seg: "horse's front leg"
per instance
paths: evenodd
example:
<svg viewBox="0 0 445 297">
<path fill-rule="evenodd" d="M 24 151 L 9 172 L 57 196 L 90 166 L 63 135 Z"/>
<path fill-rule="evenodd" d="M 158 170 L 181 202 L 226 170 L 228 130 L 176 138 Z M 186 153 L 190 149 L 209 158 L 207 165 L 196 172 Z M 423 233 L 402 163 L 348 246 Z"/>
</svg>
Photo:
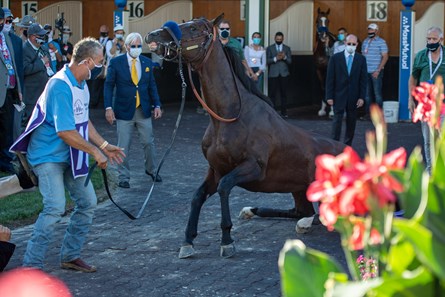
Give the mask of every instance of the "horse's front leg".
<svg viewBox="0 0 445 297">
<path fill-rule="evenodd" d="M 234 241 L 231 236 L 232 223 L 231 219 L 229 201 L 229 196 L 232 189 L 237 185 L 260 179 L 261 173 L 261 168 L 255 160 L 250 160 L 241 164 L 228 174 L 221 178 L 217 190 L 220 196 L 221 208 L 221 227 L 222 231 L 221 246 L 220 256 L 227 258 L 233 256 L 235 253 L 235 248 Z"/>
<path fill-rule="evenodd" d="M 197 236 L 197 229 L 199 218 L 200 212 L 203 205 L 208 198 L 216 192 L 216 184 L 215 177 L 213 169 L 209 168 L 208 173 L 205 180 L 197 190 L 193 196 L 191 203 L 191 209 L 189 215 L 189 219 L 186 227 L 185 234 L 185 239 L 183 244 L 180 249 L 179 258 L 183 259 L 192 256 L 195 252 L 193 245 L 193 241 Z"/>
</svg>

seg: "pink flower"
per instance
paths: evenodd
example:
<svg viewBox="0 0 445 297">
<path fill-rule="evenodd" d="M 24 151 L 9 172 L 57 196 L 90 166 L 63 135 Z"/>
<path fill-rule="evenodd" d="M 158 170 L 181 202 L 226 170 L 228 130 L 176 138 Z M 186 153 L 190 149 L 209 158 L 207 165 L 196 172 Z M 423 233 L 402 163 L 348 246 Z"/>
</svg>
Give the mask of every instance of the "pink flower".
<svg viewBox="0 0 445 297">
<path fill-rule="evenodd" d="M 425 82 L 421 82 L 419 86 L 415 88 L 412 92 L 413 97 L 419 102 L 413 114 L 413 122 L 416 122 L 420 120 L 424 122 L 427 122 L 429 126 L 438 129 L 440 128 L 440 121 L 436 116 L 436 110 L 438 109 L 439 114 L 445 114 L 445 109 L 444 105 L 442 101 L 444 98 L 444 94 L 438 94 L 438 89 L 435 85 Z M 436 101 L 437 96 L 439 96 L 439 100 Z M 437 103 L 440 106 L 436 106 Z"/>
</svg>

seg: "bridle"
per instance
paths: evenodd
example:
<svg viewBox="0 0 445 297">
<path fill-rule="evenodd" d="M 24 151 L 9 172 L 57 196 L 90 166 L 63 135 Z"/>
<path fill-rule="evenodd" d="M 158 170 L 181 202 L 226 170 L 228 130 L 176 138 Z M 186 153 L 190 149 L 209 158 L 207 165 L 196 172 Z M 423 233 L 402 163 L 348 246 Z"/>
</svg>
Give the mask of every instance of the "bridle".
<svg viewBox="0 0 445 297">
<path fill-rule="evenodd" d="M 169 27 L 163 27 L 173 39 L 173 41 L 165 42 L 158 42 L 164 49 L 164 53 L 160 57 L 165 60 L 170 61 L 178 61 L 181 72 L 182 70 L 182 54 L 187 51 L 198 50 L 198 54 L 187 61 L 189 79 L 193 92 L 200 103 L 207 112 L 214 118 L 219 121 L 227 123 L 234 122 L 239 118 L 240 112 L 236 117 L 227 119 L 220 116 L 213 111 L 206 103 L 197 90 L 193 82 L 191 70 L 200 70 L 206 63 L 213 49 L 217 37 L 216 26 L 211 26 L 206 22 L 204 22 L 205 28 L 198 37 L 178 40 L 175 35 Z M 193 63 L 202 60 L 200 63 L 192 67 Z"/>
</svg>

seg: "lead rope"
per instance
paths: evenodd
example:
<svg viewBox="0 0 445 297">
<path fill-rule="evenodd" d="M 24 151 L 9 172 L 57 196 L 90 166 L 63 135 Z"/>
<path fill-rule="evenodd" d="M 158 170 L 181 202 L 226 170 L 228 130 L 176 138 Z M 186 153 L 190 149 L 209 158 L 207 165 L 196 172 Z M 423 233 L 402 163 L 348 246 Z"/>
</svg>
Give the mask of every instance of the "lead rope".
<svg viewBox="0 0 445 297">
<path fill-rule="evenodd" d="M 184 78 L 181 53 L 179 55 L 179 72 L 182 82 L 181 104 L 179 112 L 174 129 L 172 135 L 170 143 L 167 149 L 163 155 L 155 172 L 155 177 L 152 185 L 146 198 L 136 217 L 116 203 L 112 197 L 109 187 L 108 179 L 107 174 L 105 169 L 101 170 L 106 191 L 109 198 L 115 206 L 125 214 L 129 219 L 134 220 L 140 218 L 153 192 L 155 185 L 155 181 L 166 158 L 170 152 L 174 142 L 181 121 L 185 103 L 186 89 L 187 85 Z M 86 188 L 91 177 L 93 171 L 97 165 L 97 162 L 91 166 L 84 185 Z"/>
</svg>

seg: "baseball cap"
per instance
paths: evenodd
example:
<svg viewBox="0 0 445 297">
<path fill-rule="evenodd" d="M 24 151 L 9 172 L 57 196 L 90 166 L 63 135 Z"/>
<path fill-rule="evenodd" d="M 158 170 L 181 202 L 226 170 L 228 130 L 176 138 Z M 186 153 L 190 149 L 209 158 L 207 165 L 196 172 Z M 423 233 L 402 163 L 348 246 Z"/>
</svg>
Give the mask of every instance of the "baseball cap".
<svg viewBox="0 0 445 297">
<path fill-rule="evenodd" d="M 31 26 L 31 24 L 35 23 L 35 18 L 29 15 L 25 15 L 21 20 L 20 22 L 15 25 L 19 27 L 27 28 Z"/>
<path fill-rule="evenodd" d="M 33 23 L 28 29 L 28 36 L 32 35 L 36 35 L 41 36 L 47 34 L 47 31 L 43 29 L 41 25 L 37 23 Z"/>
<path fill-rule="evenodd" d="M 52 26 L 49 24 L 45 24 L 43 27 L 44 30 L 48 31 L 52 30 Z"/>
<path fill-rule="evenodd" d="M 63 26 L 63 31 L 61 32 L 65 33 L 72 34 L 72 32 L 69 26 Z"/>
<path fill-rule="evenodd" d="M 10 9 L 5 7 L 2 8 L 2 9 L 4 13 L 4 18 L 12 17 L 13 19 L 13 15 Z"/>
<path fill-rule="evenodd" d="M 372 23 L 368 25 L 368 29 L 377 30 L 379 29 L 378 25 L 374 23 Z"/>
<path fill-rule="evenodd" d="M 117 24 L 114 28 L 113 32 L 114 31 L 115 32 L 120 30 L 124 30 L 124 28 L 121 24 Z"/>
</svg>

